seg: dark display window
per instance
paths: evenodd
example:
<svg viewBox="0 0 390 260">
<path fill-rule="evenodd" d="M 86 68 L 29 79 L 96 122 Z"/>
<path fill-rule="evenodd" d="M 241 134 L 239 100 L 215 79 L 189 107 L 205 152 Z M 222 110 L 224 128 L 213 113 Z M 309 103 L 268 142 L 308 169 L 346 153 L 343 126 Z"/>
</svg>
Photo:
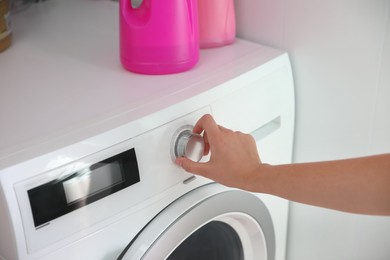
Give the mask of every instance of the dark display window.
<svg viewBox="0 0 390 260">
<path fill-rule="evenodd" d="M 173 253 L 166 260 L 180 260 L 184 259 L 189 260 L 200 260 L 198 259 L 207 260 L 243 260 L 243 248 L 239 237 L 236 231 L 229 225 L 220 221 L 212 221 L 196 231 L 177 247 Z"/>
<path fill-rule="evenodd" d="M 134 147 L 133 148 L 80 170 L 64 178 L 51 181 L 35 188 L 28 190 L 28 194 L 35 226 L 38 227 L 52 220 L 68 213 L 105 197 L 130 186 L 140 181 L 138 166 Z"/>
</svg>

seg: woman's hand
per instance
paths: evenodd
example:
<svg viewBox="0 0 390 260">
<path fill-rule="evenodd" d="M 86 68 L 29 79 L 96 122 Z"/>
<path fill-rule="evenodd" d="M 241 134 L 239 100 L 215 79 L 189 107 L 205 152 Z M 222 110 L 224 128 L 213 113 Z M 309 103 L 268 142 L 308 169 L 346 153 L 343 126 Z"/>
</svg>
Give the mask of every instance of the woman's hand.
<svg viewBox="0 0 390 260">
<path fill-rule="evenodd" d="M 248 190 L 253 190 L 252 186 L 257 179 L 259 173 L 259 169 L 262 165 L 257 150 L 255 140 L 250 135 L 232 131 L 216 124 L 211 115 L 204 115 L 194 126 L 193 132 L 199 134 L 203 133 L 203 137 L 205 142 L 205 149 L 204 154 L 206 155 L 211 152 L 210 161 L 203 163 L 197 163 L 183 157 L 176 160 L 177 164 L 183 167 L 186 171 L 209 178 L 227 186 L 232 186 Z M 257 184 L 256 190 L 260 189 Z"/>
</svg>

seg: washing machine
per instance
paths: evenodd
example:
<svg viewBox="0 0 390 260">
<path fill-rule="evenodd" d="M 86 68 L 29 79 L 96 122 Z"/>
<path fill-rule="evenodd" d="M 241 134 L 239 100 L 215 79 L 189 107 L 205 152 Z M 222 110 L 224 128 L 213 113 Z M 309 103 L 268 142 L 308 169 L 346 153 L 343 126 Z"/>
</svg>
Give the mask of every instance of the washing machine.
<svg viewBox="0 0 390 260">
<path fill-rule="evenodd" d="M 110 47 L 115 34 L 109 30 L 94 31 L 95 23 L 82 23 L 97 16 L 108 22 L 117 18 L 117 6 L 115 2 L 93 1 L 53 1 L 42 3 L 38 16 L 32 12 L 25 12 L 16 17 L 14 26 L 15 30 L 22 24 L 38 25 L 33 37 L 27 37 L 6 52 L 0 61 L 2 76 L 1 114 L 0 191 L 0 259 L 130 259 L 135 260 L 184 259 L 285 260 L 288 219 L 288 201 L 269 195 L 252 193 L 224 186 L 205 178 L 188 173 L 173 163 L 173 157 L 183 137 L 203 114 L 211 114 L 220 125 L 250 134 L 255 138 L 263 162 L 274 164 L 291 163 L 294 126 L 294 87 L 289 57 L 285 52 L 239 39 L 231 46 L 201 51 L 201 61 L 192 71 L 166 76 L 144 76 L 127 72 L 100 50 Z M 87 27 L 67 27 L 75 35 L 84 30 L 91 30 L 86 44 L 95 47 L 83 49 L 82 54 L 71 45 L 56 46 L 52 41 L 67 41 L 66 34 L 51 37 L 50 27 L 41 25 L 56 23 L 65 27 L 69 20 L 61 13 L 74 13 L 73 20 Z M 199 152 L 199 141 L 183 143 L 189 154 Z M 33 51 L 39 54 L 41 67 L 34 66 Z M 39 71 L 47 71 L 46 77 L 26 77 Z M 102 31 L 108 36 L 105 40 L 100 39 Z M 76 77 L 62 76 L 64 71 Z M 13 111 L 12 115 L 4 116 L 5 111 Z M 11 64 L 19 64 L 17 72 Z M 118 51 L 117 46 L 112 45 L 113 51 Z M 30 88 L 25 96 L 26 86 Z"/>
</svg>

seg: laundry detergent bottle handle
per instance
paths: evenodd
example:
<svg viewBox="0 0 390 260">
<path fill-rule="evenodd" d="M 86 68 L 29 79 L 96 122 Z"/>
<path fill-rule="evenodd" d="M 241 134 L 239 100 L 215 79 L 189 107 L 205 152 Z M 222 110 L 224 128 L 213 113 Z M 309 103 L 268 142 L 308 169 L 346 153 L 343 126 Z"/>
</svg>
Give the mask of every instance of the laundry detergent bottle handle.
<svg viewBox="0 0 390 260">
<path fill-rule="evenodd" d="M 227 45 L 233 43 L 235 39 L 236 29 L 236 22 L 235 15 L 234 0 L 198 0 L 199 24 L 199 28 L 200 48 L 210 48 L 222 46 Z"/>
<path fill-rule="evenodd" d="M 155 75 L 176 73 L 188 70 L 194 67 L 199 59 L 199 38 L 198 15 L 197 0 L 120 0 L 120 56 L 122 65 L 130 71 L 138 73 Z"/>
</svg>

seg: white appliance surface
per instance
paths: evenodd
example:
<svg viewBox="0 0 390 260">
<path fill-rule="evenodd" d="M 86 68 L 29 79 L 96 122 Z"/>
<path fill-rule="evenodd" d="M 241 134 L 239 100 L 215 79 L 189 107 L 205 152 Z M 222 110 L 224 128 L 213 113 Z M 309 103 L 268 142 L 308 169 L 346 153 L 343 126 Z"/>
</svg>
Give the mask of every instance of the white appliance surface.
<svg viewBox="0 0 390 260">
<path fill-rule="evenodd" d="M 185 194 L 210 182 L 206 179 L 192 176 L 173 164 L 170 155 L 171 136 L 181 126 L 195 123 L 200 116 L 206 113 L 212 114 L 221 125 L 252 134 L 256 138 L 264 163 L 291 163 L 294 121 L 294 99 L 292 75 L 288 56 L 285 52 L 238 39 L 233 45 L 201 51 L 201 60 L 195 68 L 185 73 L 161 76 L 148 76 L 131 73 L 123 69 L 119 63 L 118 24 L 118 4 L 110 1 L 75 0 L 67 1 L 52 0 L 34 5 L 13 17 L 14 42 L 11 48 L 1 54 L 0 65 L 1 80 L 0 97 L 0 196 L 0 259 L 114 259 L 139 231 L 165 207 Z M 140 182 L 39 226 L 34 225 L 27 191 L 49 182 L 60 179 L 128 149 L 134 149 L 137 157 Z M 276 236 L 276 260 L 284 260 L 287 228 L 288 202 L 271 196 L 259 194 L 271 214 Z M 67 198 L 69 203 L 86 195 L 87 191 L 81 190 Z M 71 190 L 75 184 L 64 181 L 64 190 Z"/>
</svg>

